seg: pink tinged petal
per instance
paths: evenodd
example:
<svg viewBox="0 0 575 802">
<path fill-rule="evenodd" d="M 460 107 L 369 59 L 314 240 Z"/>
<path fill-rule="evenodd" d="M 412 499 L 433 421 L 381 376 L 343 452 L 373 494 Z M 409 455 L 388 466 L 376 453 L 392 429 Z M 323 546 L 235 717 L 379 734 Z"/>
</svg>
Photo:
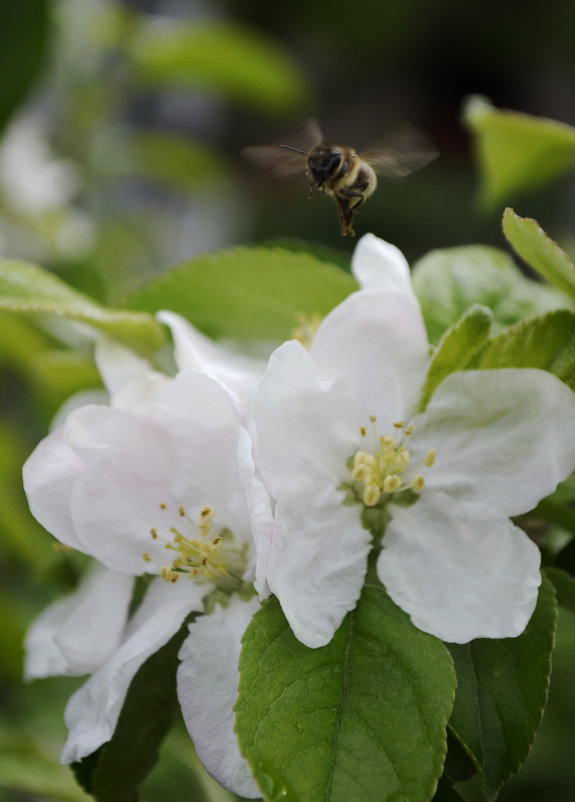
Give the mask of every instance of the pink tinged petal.
<svg viewBox="0 0 575 802">
<path fill-rule="evenodd" d="M 58 429 L 42 440 L 23 466 L 23 482 L 30 510 L 39 523 L 64 544 L 82 551 L 83 547 L 76 533 L 70 510 L 70 497 L 74 483 L 85 468 L 85 464 L 70 447 L 63 438 L 63 429 Z"/>
<path fill-rule="evenodd" d="M 316 368 L 306 350 L 299 342 L 291 341 L 279 347 L 272 355 L 266 372 L 252 400 L 248 429 L 254 441 L 255 460 L 266 487 L 276 499 L 285 491 L 302 485 L 310 493 L 310 476 L 320 476 L 330 479 L 337 485 L 347 476 L 346 460 L 357 450 L 359 439 L 357 403 L 344 384 L 337 382 L 325 382 L 318 378 Z"/>
<path fill-rule="evenodd" d="M 352 272 L 359 283 L 362 290 L 380 289 L 388 291 L 404 293 L 410 296 L 414 296 L 408 263 L 401 251 L 395 246 L 371 234 L 366 234 L 358 242 L 352 257 Z"/>
<path fill-rule="evenodd" d="M 112 737 L 130 684 L 141 665 L 154 653 L 167 643 L 178 630 L 188 614 L 202 609 L 204 595 L 213 588 L 208 585 L 200 587 L 190 582 L 180 582 L 174 585 L 158 580 L 151 584 L 141 605 L 127 626 L 121 645 L 113 654 L 70 699 L 66 708 L 65 719 L 69 734 L 62 756 L 62 763 L 70 763 L 80 760 L 93 752 Z"/>
<path fill-rule="evenodd" d="M 63 437 L 76 454 L 88 464 L 111 447 L 117 447 L 119 443 L 133 435 L 134 430 L 140 425 L 135 417 L 126 412 L 114 409 L 106 405 L 87 405 L 71 412 L 66 421 L 63 432 Z"/>
<path fill-rule="evenodd" d="M 459 499 L 479 499 L 509 516 L 521 514 L 531 509 L 575 469 L 575 394 L 556 377 L 544 371 L 528 369 L 499 369 L 451 374 L 435 391 L 426 413 L 413 421 L 415 431 L 411 443 L 413 465 L 432 448 L 436 451 L 435 465 L 424 472 L 426 488 L 442 490 Z"/>
<path fill-rule="evenodd" d="M 240 433 L 238 452 L 238 462 L 241 482 L 244 489 L 253 538 L 252 557 L 244 578 L 247 581 L 252 581 L 260 599 L 263 600 L 271 594 L 266 579 L 273 532 L 273 516 L 271 499 L 256 469 L 252 456 L 252 442 L 246 430 L 242 429 Z"/>
<path fill-rule="evenodd" d="M 275 526 L 267 579 L 272 592 L 276 595 L 296 637 L 308 647 L 317 648 L 329 642 L 348 611 L 353 609 L 360 595 L 367 566 L 367 558 L 371 544 L 371 534 L 360 525 L 360 506 L 343 505 L 343 492 L 318 482 L 303 495 L 297 496 L 284 495 L 277 503 L 275 514 Z"/>
<path fill-rule="evenodd" d="M 25 644 L 26 655 L 25 674 L 28 679 L 58 675 L 67 676 L 77 676 L 92 672 L 109 657 L 119 644 L 126 622 L 134 578 L 113 572 L 96 565 L 85 578 L 74 593 L 53 603 L 34 621 L 27 634 Z"/>
<path fill-rule="evenodd" d="M 69 415 L 76 410 L 84 406 L 93 405 L 103 406 L 108 405 L 109 401 L 108 393 L 102 389 L 92 389 L 90 390 L 83 390 L 76 393 L 71 396 L 63 403 L 50 423 L 50 432 L 54 431 L 58 428 L 64 426 Z"/>
<path fill-rule="evenodd" d="M 523 632 L 533 612 L 541 579 L 539 570 L 540 554 L 534 543 L 498 511 L 476 502 L 459 503 L 442 493 L 428 493 L 422 496 L 409 508 L 389 507 L 393 517 L 387 528 L 377 566 L 378 575 L 394 602 L 409 614 L 415 626 L 447 642 L 465 643 L 476 638 L 497 638 L 516 637 Z"/>
<path fill-rule="evenodd" d="M 214 381 L 200 374 L 181 374 L 163 396 L 154 418 L 128 417 L 126 429 L 117 433 L 118 444 L 92 463 L 75 484 L 71 505 L 74 524 L 85 549 L 110 568 L 128 573 L 159 572 L 161 566 L 170 563 L 175 555 L 165 549 L 166 542 L 172 539 L 171 527 L 194 537 L 198 534 L 193 526 L 202 507 L 209 503 L 215 510 L 214 526 L 231 530 L 238 543 L 249 541 L 251 537 L 248 513 L 240 481 L 237 454 L 240 422 L 228 393 Z M 191 521 L 179 516 L 180 506 Z M 158 539 L 152 539 L 152 529 L 158 533 Z M 144 553 L 151 558 L 145 562 Z"/>
<path fill-rule="evenodd" d="M 408 415 L 418 398 L 429 361 L 429 348 L 426 331 L 418 304 L 415 299 L 405 294 L 373 290 L 354 293 L 333 310 L 323 321 L 312 343 L 310 354 L 318 367 L 319 376 L 326 379 L 342 375 L 348 380 L 360 402 L 362 415 L 361 425 L 366 424 L 370 415 L 376 415 L 378 419 L 388 425 Z"/>
<path fill-rule="evenodd" d="M 206 769 L 223 787 L 244 797 L 259 798 L 261 794 L 252 778 L 248 767 L 239 750 L 234 730 L 234 705 L 236 700 L 239 677 L 238 663 L 241 647 L 241 638 L 253 615 L 260 606 L 256 599 L 245 602 L 233 596 L 227 609 L 217 607 L 212 614 L 203 617 L 190 625 L 190 633 L 183 645 L 179 655 L 181 662 L 178 672 L 178 695 L 184 719 L 198 755 Z"/>
<path fill-rule="evenodd" d="M 95 352 L 95 361 L 105 386 L 112 397 L 129 381 L 140 381 L 153 372 L 150 364 L 131 350 L 119 344 L 106 336 L 102 335 L 97 340 Z"/>
<path fill-rule="evenodd" d="M 246 399 L 265 369 L 265 361 L 237 353 L 230 348 L 220 344 L 205 336 L 181 316 L 169 311 L 161 311 L 156 315 L 159 320 L 169 326 L 174 342 L 176 363 L 180 371 L 185 370 L 203 371 L 215 377 L 242 399 Z"/>
</svg>

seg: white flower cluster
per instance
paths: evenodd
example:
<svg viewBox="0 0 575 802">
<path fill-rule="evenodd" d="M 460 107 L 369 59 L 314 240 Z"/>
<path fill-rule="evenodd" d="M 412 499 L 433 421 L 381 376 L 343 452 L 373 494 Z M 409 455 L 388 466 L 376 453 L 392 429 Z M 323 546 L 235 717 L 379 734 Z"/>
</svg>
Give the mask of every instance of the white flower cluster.
<svg viewBox="0 0 575 802">
<path fill-rule="evenodd" d="M 49 607 L 34 623 L 27 638 L 27 676 L 92 674 L 70 700 L 65 714 L 69 733 L 62 761 L 80 760 L 111 738 L 129 685 L 141 664 L 172 637 L 191 613 L 201 613 L 210 593 L 228 600 L 193 622 L 180 653 L 177 694 L 200 760 L 222 785 L 246 797 L 260 796 L 237 746 L 233 725 L 241 636 L 261 602 L 272 592 L 278 599 L 296 637 L 310 648 L 325 646 L 360 596 L 371 550 L 375 548 L 377 574 L 392 599 L 410 615 L 415 626 L 448 642 L 519 636 L 535 607 L 540 580 L 538 548 L 508 518 L 529 511 L 575 468 L 575 401 L 572 391 L 548 372 L 526 369 L 455 372 L 441 383 L 424 413 L 415 413 L 431 356 L 425 328 L 403 255 L 395 248 L 369 234 L 358 243 L 352 266 L 361 288 L 324 318 L 308 347 L 293 339 L 276 348 L 266 363 L 243 358 L 208 340 L 171 312 L 159 316 L 172 329 L 178 373 L 170 378 L 119 346 L 102 339 L 96 359 L 110 396 L 110 405 L 84 405 L 69 412 L 63 425 L 41 442 L 24 467 L 24 484 L 33 515 L 62 543 L 94 557 L 98 564 L 73 596 Z M 134 616 L 127 617 L 135 577 L 147 573 L 155 576 Z M 387 522 L 383 538 L 364 527 L 371 510 Z"/>
</svg>

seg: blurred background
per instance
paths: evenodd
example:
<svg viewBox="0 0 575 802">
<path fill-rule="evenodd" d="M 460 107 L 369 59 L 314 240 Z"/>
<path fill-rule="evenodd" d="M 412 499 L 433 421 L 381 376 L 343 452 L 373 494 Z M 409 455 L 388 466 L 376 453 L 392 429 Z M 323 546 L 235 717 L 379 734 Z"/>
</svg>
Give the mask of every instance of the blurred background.
<svg viewBox="0 0 575 802">
<path fill-rule="evenodd" d="M 481 194 L 479 170 L 469 129 L 462 120 L 467 96 L 484 95 L 495 105 L 574 125 L 575 3 L 557 0 L 537 14 L 516 0 L 463 5 L 452 0 L 354 0 L 295 0 L 282 4 L 253 0 L 4 0 L 0 6 L 0 257 L 35 261 L 101 302 L 121 307 L 132 291 L 159 272 L 198 253 L 242 243 L 301 239 L 335 251 L 345 262 L 355 242 L 340 237 L 335 204 L 317 195 L 308 201 L 305 174 L 281 181 L 242 159 L 241 148 L 283 140 L 296 144 L 306 118 L 318 118 L 329 140 L 361 148 L 385 139 L 386 132 L 407 123 L 428 135 L 441 157 L 406 180 L 384 181 L 356 218 L 357 235 L 370 231 L 399 246 L 412 262 L 432 249 L 477 242 L 505 247 L 500 220 L 505 205 L 536 219 L 569 252 L 575 242 L 575 181 L 569 169 L 525 193 Z M 0 314 L 0 802 L 85 799 L 68 772 L 57 765 L 64 732 L 62 712 L 75 680 L 48 680 L 22 686 L 22 638 L 28 624 L 47 602 L 72 587 L 82 566 L 71 555 L 59 553 L 28 514 L 21 487 L 20 467 L 70 393 L 99 383 L 88 353 L 63 349 L 61 331 L 55 337 L 25 319 Z M 548 712 L 529 763 L 501 794 L 502 801 L 569 802 L 574 798 L 575 710 L 575 622 L 562 613 Z M 171 799 L 193 799 L 189 741 L 178 730 L 169 738 L 161 766 L 150 776 L 141 799 L 165 799 L 168 783 Z M 213 788 L 197 798 L 223 799 Z"/>
</svg>

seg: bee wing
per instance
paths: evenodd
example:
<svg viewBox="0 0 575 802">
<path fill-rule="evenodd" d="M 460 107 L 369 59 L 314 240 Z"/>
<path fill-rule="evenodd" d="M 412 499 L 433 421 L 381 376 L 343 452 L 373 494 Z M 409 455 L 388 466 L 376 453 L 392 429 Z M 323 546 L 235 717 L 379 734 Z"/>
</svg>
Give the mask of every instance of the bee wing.
<svg viewBox="0 0 575 802">
<path fill-rule="evenodd" d="M 280 142 L 264 146 L 247 147 L 242 150 L 242 155 L 251 161 L 269 170 L 276 177 L 287 177 L 305 171 L 307 152 L 314 146 L 322 142 L 324 138 L 317 120 L 310 119 L 305 122 L 302 130 L 295 136 L 288 137 Z"/>
<path fill-rule="evenodd" d="M 425 166 L 439 155 L 437 150 L 430 140 L 414 128 L 406 127 L 398 130 L 389 135 L 379 143 L 362 152 L 359 157 L 369 163 L 377 173 L 393 178 L 403 177 Z"/>
<path fill-rule="evenodd" d="M 288 177 L 297 173 L 302 173 L 306 168 L 306 154 L 292 151 L 281 147 L 281 145 L 269 145 L 265 146 L 246 147 L 242 151 L 242 155 L 249 160 L 256 164 L 269 170 L 274 176 L 279 178 Z"/>
</svg>

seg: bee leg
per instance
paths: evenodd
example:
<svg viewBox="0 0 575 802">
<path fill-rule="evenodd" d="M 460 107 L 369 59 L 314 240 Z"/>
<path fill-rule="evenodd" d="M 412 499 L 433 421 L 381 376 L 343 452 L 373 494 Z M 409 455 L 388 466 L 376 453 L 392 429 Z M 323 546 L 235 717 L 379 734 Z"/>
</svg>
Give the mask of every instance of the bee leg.
<svg viewBox="0 0 575 802">
<path fill-rule="evenodd" d="M 340 229 L 342 236 L 356 236 L 352 226 L 352 217 L 353 213 L 348 201 L 342 198 L 337 198 L 339 214 L 339 219 Z"/>
</svg>

